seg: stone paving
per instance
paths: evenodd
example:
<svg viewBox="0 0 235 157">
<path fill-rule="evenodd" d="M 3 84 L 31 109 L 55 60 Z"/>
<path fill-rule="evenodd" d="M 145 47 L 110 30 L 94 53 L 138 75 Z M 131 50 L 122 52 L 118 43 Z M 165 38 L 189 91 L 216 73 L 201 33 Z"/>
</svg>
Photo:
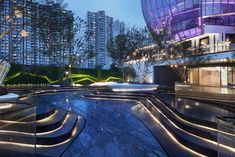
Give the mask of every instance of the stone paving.
<svg viewBox="0 0 235 157">
<path fill-rule="evenodd" d="M 163 157 L 167 156 L 165 152 L 162 148 L 159 143 L 156 139 L 140 120 L 138 120 L 133 114 L 146 114 L 141 112 L 142 106 L 134 102 L 127 101 L 95 100 L 86 99 L 81 97 L 81 93 L 69 93 L 60 93 L 55 95 L 43 96 L 45 98 L 49 101 L 55 105 L 77 113 L 85 117 L 86 121 L 86 125 L 85 128 L 63 155 L 63 157 Z"/>
</svg>

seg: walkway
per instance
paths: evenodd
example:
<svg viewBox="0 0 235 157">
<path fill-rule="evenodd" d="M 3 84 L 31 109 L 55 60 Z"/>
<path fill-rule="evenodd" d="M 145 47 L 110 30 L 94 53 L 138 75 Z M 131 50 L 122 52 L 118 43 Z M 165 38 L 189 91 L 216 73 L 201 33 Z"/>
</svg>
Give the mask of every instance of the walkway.
<svg viewBox="0 0 235 157">
<path fill-rule="evenodd" d="M 81 98 L 81 93 L 74 94 L 70 93 L 58 93 L 60 94 L 46 96 L 53 104 L 59 106 L 77 113 L 85 117 L 86 119 L 86 124 L 85 128 L 65 153 L 62 157 L 131 157 L 163 157 L 167 156 L 166 154 L 156 139 L 151 133 L 138 119 L 133 116 L 141 107 L 140 105 L 133 102 L 118 101 L 114 101 L 92 100 Z M 137 113 L 142 114 L 141 111 Z"/>
</svg>

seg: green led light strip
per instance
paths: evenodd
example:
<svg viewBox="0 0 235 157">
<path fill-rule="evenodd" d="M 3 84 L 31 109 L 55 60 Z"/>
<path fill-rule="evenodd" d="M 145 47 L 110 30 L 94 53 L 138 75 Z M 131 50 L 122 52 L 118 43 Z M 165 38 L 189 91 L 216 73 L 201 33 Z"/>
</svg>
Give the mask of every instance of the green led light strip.
<svg viewBox="0 0 235 157">
<path fill-rule="evenodd" d="M 71 74 L 71 77 L 68 78 L 66 77 L 63 78 L 64 81 L 70 78 L 74 79 L 78 78 L 82 78 L 80 79 L 72 82 L 75 84 L 80 82 L 87 81 L 94 82 L 92 83 L 98 82 L 98 78 L 94 77 L 90 75 L 84 74 Z M 54 80 L 54 81 L 49 78 L 48 76 L 44 75 L 39 75 L 32 73 L 23 73 L 32 77 L 37 77 L 45 79 L 48 83 L 53 84 L 60 82 L 58 80 Z M 4 82 L 7 82 L 22 75 L 22 72 L 19 72 L 15 74 L 6 78 L 5 78 Z M 112 76 L 106 79 L 101 81 L 102 82 L 108 82 L 112 80 L 121 80 L 121 78 L 116 77 L 112 77 Z"/>
</svg>

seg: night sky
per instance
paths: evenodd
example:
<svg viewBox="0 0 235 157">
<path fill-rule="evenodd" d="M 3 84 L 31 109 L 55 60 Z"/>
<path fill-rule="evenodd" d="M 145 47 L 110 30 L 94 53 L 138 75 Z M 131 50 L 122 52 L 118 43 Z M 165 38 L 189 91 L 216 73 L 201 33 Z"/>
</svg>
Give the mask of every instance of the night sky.
<svg viewBox="0 0 235 157">
<path fill-rule="evenodd" d="M 87 10 L 88 11 L 93 11 L 104 10 L 108 16 L 110 16 L 114 18 L 114 19 L 118 19 L 125 22 L 128 26 L 133 26 L 144 27 L 145 25 L 144 19 L 142 14 L 141 5 L 141 0 L 65 0 L 66 3 L 68 3 L 68 8 L 82 18 L 85 19 Z"/>
</svg>

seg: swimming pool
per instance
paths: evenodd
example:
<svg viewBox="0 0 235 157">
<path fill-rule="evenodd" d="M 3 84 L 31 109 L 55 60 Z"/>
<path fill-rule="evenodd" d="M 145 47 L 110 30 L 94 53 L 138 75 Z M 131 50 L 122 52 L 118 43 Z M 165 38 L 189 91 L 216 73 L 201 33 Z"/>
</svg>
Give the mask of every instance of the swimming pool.
<svg viewBox="0 0 235 157">
<path fill-rule="evenodd" d="M 211 103 L 202 101 L 198 99 L 191 99 L 178 96 L 173 94 L 163 93 L 157 93 L 156 96 L 160 98 L 170 106 L 182 114 L 186 116 L 205 121 L 217 123 L 217 117 L 225 116 L 228 117 L 235 117 L 235 112 L 223 108 Z"/>
</svg>

